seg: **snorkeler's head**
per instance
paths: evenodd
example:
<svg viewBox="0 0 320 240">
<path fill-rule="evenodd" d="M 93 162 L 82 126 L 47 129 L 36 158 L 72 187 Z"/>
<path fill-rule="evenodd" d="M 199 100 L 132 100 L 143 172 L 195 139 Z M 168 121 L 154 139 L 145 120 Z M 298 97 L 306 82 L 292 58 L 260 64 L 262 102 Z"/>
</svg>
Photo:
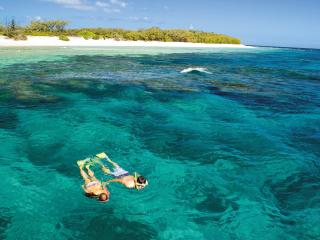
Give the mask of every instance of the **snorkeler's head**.
<svg viewBox="0 0 320 240">
<path fill-rule="evenodd" d="M 137 174 L 135 174 L 135 188 L 139 190 L 143 189 L 144 188 L 148 185 L 148 182 L 145 177 L 144 177 L 140 175 L 137 176 Z"/>
<path fill-rule="evenodd" d="M 140 175 L 140 176 L 137 177 L 137 182 L 140 184 L 146 184 L 147 181 L 146 178 Z"/>
<path fill-rule="evenodd" d="M 99 201 L 104 202 L 105 202 L 109 200 L 109 196 L 105 193 L 101 193 L 99 196 Z"/>
</svg>

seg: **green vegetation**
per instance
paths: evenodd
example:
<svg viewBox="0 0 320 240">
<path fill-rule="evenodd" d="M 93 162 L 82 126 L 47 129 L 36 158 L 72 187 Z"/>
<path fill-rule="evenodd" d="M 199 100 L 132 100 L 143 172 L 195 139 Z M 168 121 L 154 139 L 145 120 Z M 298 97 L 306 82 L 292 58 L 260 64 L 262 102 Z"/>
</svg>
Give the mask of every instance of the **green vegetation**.
<svg viewBox="0 0 320 240">
<path fill-rule="evenodd" d="M 92 32 L 85 30 L 81 30 L 80 28 L 79 32 L 76 33 L 78 34 L 74 34 L 74 32 L 72 35 L 78 36 L 82 37 L 87 40 L 89 39 L 93 39 L 91 38 L 95 37 L 95 34 Z"/>
<path fill-rule="evenodd" d="M 57 34 L 65 32 L 65 28 L 68 23 L 67 21 L 55 20 L 51 20 L 53 21 L 33 21 L 27 26 L 26 26 L 24 30 L 26 34 L 35 35 L 44 35 L 46 36 L 57 35 Z"/>
<path fill-rule="evenodd" d="M 67 37 L 69 36 L 64 35 L 60 35 L 59 38 L 59 40 L 65 41 L 69 41 L 71 40 Z"/>
<path fill-rule="evenodd" d="M 27 40 L 27 36 L 23 33 L 22 29 L 18 27 L 14 19 L 13 18 L 10 22 L 6 27 L 0 26 L 0 33 L 3 35 L 18 41 L 19 40 Z"/>
<path fill-rule="evenodd" d="M 91 38 L 94 40 L 98 40 L 102 37 L 100 35 L 96 35 L 96 34 Z"/>
<path fill-rule="evenodd" d="M 128 30 L 113 28 L 93 28 L 71 29 L 66 29 L 68 22 L 60 20 L 42 21 L 34 21 L 25 27 L 18 27 L 13 19 L 6 27 L 0 27 L 0 33 L 14 39 L 20 35 L 22 39 L 24 35 L 39 36 L 59 36 L 59 40 L 67 41 L 70 39 L 66 36 L 75 36 L 82 37 L 87 40 L 92 39 L 97 40 L 102 39 L 129 40 L 136 41 L 140 40 L 147 41 L 181 42 L 204 43 L 215 43 L 236 44 L 240 44 L 240 40 L 236 38 L 221 34 L 212 33 L 200 31 L 175 29 L 165 30 L 155 27 L 147 29 L 135 30 Z"/>
<path fill-rule="evenodd" d="M 8 23 L 4 30 L 4 35 L 10 38 L 14 38 L 18 35 L 17 28 L 16 24 L 14 19 L 12 19 L 9 24 Z"/>
<path fill-rule="evenodd" d="M 102 39 L 112 38 L 116 40 L 130 40 L 135 41 L 139 40 L 148 41 L 180 42 L 205 43 L 219 43 L 236 44 L 240 44 L 240 40 L 226 35 L 197 31 L 173 29 L 171 30 L 163 30 L 159 28 L 155 28 L 144 29 L 135 31 L 131 30 L 117 29 L 90 28 L 82 29 L 73 29 L 67 30 L 68 35 L 76 36 L 80 36 L 86 39 L 97 39 L 104 38 Z"/>
<path fill-rule="evenodd" d="M 17 35 L 13 37 L 14 40 L 19 41 L 26 41 L 28 39 L 26 35 L 18 33 Z"/>
<path fill-rule="evenodd" d="M 5 31 L 5 27 L 0 23 L 0 35 L 3 35 Z"/>
</svg>

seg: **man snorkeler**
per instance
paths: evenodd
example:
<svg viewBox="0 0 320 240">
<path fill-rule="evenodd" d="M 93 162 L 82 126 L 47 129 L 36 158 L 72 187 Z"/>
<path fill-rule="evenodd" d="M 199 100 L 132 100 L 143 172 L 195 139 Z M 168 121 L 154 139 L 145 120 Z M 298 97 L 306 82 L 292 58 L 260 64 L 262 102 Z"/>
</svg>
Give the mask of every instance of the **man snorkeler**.
<svg viewBox="0 0 320 240">
<path fill-rule="evenodd" d="M 113 166 L 113 172 L 100 161 L 96 161 L 101 167 L 102 171 L 106 174 L 110 175 L 115 178 L 106 182 L 106 183 L 117 182 L 122 184 L 127 188 L 133 189 L 134 188 L 138 190 L 145 188 L 148 184 L 148 182 L 145 177 L 142 176 L 136 173 L 135 172 L 134 176 L 132 175 L 127 171 L 122 168 L 116 163 L 111 160 L 104 152 L 100 153 L 95 156 L 101 160 L 105 159 L 108 162 Z"/>
</svg>

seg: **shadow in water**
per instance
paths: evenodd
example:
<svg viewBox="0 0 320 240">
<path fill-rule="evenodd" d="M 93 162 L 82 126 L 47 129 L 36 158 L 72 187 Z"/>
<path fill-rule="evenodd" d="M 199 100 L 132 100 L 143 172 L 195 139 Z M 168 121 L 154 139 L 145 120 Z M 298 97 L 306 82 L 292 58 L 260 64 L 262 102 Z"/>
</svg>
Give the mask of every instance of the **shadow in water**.
<svg viewBox="0 0 320 240">
<path fill-rule="evenodd" d="M 6 231 L 9 227 L 11 223 L 12 215 L 13 215 L 10 211 L 10 209 L 0 207 L 0 239 L 5 239 L 6 237 Z"/>
<path fill-rule="evenodd" d="M 79 210 L 79 213 L 74 213 L 76 214 L 70 216 L 66 216 L 62 219 L 61 224 L 66 228 L 75 232 L 75 231 L 79 233 L 76 237 L 78 239 L 110 239 L 123 240 L 142 239 L 140 240 L 154 239 L 157 237 L 157 233 L 155 229 L 148 224 L 141 222 L 133 220 L 129 220 L 125 218 L 116 217 L 111 209 L 103 209 L 99 215 L 91 215 L 86 216 L 86 210 Z"/>
</svg>

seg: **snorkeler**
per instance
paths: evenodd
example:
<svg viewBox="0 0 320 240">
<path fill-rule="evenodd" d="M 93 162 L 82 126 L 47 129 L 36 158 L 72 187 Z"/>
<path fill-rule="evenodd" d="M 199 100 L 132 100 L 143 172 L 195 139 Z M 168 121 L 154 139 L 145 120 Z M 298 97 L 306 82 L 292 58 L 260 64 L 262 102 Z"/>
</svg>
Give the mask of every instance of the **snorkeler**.
<svg viewBox="0 0 320 240">
<path fill-rule="evenodd" d="M 95 197 L 99 199 L 99 201 L 104 202 L 108 201 L 109 199 L 110 194 L 108 190 L 105 186 L 105 183 L 101 183 L 95 176 L 93 171 L 89 168 L 89 165 L 85 166 L 88 172 L 88 175 L 83 169 L 84 166 L 88 160 L 79 160 L 81 161 L 77 161 L 80 171 L 80 173 L 85 182 L 85 183 L 82 187 L 88 197 Z"/>
<path fill-rule="evenodd" d="M 103 165 L 101 161 L 97 161 L 97 162 L 101 167 L 102 171 L 106 174 L 113 176 L 115 179 L 110 180 L 105 183 L 117 182 L 122 184 L 127 188 L 134 188 L 138 190 L 142 189 L 149 184 L 145 177 L 142 176 L 135 173 L 134 176 L 132 175 L 127 171 L 122 168 L 117 164 L 118 163 L 113 162 L 104 152 L 96 155 L 99 159 L 104 159 L 110 163 L 114 168 L 112 172 L 107 166 Z"/>
</svg>

